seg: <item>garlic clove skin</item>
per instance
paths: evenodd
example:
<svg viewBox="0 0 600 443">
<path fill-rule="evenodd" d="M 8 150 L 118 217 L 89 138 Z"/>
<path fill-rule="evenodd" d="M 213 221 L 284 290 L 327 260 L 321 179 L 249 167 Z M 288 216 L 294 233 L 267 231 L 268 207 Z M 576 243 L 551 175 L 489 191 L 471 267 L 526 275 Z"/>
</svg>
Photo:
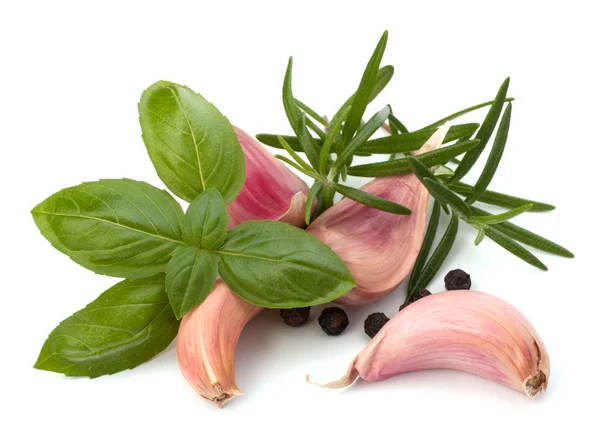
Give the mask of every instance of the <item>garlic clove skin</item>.
<svg viewBox="0 0 600 443">
<path fill-rule="evenodd" d="M 256 140 L 242 130 L 233 126 L 245 156 L 246 166 L 246 178 L 243 189 L 235 200 L 228 205 L 227 209 L 229 216 L 229 229 L 247 220 L 278 220 L 301 228 L 305 227 L 304 214 L 304 208 L 309 189 L 305 182 L 291 171 Z"/>
<path fill-rule="evenodd" d="M 354 289 L 337 300 L 341 305 L 360 306 L 379 299 L 396 289 L 409 274 L 413 267 L 423 242 L 426 224 L 428 197 L 428 191 L 413 173 L 406 175 L 377 178 L 363 186 L 361 190 L 407 207 L 412 210 L 412 215 L 398 215 L 385 212 L 361 204 L 345 197 L 321 215 L 307 228 L 307 232 L 317 237 L 339 255 L 358 284 Z M 423 153 L 439 148 L 450 126 L 447 122 L 436 131 L 417 153 Z"/>
<path fill-rule="evenodd" d="M 357 355 L 350 365 L 347 374 L 339 380 L 322 386 L 330 388 L 338 388 L 350 385 L 359 377 L 367 381 L 376 381 L 407 372 L 429 369 L 453 369 L 468 372 L 500 383 L 534 398 L 546 390 L 550 374 L 550 364 L 548 352 L 539 335 L 528 320 L 515 308 L 504 300 L 484 292 L 459 290 L 439 293 L 425 297 L 413 303 L 394 316 L 379 332 L 364 350 Z"/>
<path fill-rule="evenodd" d="M 240 334 L 247 323 L 264 309 L 249 303 L 231 292 L 224 282 L 218 281 L 213 290 L 202 304 L 183 317 L 180 325 L 177 342 L 177 355 L 181 371 L 188 382 L 201 396 L 213 402 L 222 408 L 225 403 L 234 397 L 242 394 L 235 383 L 235 353 Z"/>
</svg>

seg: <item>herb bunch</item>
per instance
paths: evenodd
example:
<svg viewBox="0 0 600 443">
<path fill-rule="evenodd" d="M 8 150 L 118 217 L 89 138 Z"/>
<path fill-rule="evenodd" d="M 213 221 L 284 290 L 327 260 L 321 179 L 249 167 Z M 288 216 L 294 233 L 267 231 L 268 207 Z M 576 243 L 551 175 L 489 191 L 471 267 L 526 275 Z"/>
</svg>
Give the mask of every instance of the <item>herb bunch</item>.
<svg viewBox="0 0 600 443">
<path fill-rule="evenodd" d="M 435 202 L 422 247 L 411 275 L 408 290 L 409 297 L 415 292 L 426 287 L 436 275 L 453 246 L 461 220 L 477 230 L 476 246 L 486 237 L 529 264 L 543 270 L 548 268 L 523 245 L 529 246 L 561 257 L 572 258 L 573 254 L 563 247 L 539 235 L 513 224 L 509 220 L 527 211 L 549 211 L 555 209 L 553 205 L 487 190 L 500 163 L 509 132 L 513 98 L 507 96 L 510 79 L 503 82 L 494 100 L 481 103 L 456 112 L 414 131 L 410 131 L 393 113 L 391 104 L 376 112 L 366 123 L 362 119 L 368 104 L 381 93 L 392 78 L 394 70 L 392 66 L 380 66 L 387 41 L 387 30 L 381 38 L 367 65 L 357 90 L 329 120 L 293 96 L 291 84 L 292 58 L 288 64 L 283 86 L 283 102 L 286 114 L 295 135 L 257 134 L 257 138 L 267 145 L 286 150 L 292 159 L 280 155 L 276 157 L 314 179 L 306 206 L 306 220 L 307 224 L 333 205 L 335 192 L 365 205 L 381 210 L 402 215 L 411 214 L 408 208 L 343 184 L 348 176 L 367 177 L 381 177 L 414 173 L 428 190 Z M 473 123 L 450 126 L 441 149 L 418 155 L 413 155 L 442 124 L 488 106 L 489 110 L 482 124 Z M 480 177 L 473 186 L 461 181 L 477 162 L 494 134 L 497 125 L 498 127 L 490 152 Z M 354 156 L 370 156 L 374 154 L 390 154 L 389 160 L 352 166 Z M 442 210 L 449 216 L 446 231 L 435 250 L 431 253 Z M 476 202 L 510 209 L 500 214 L 491 214 L 478 207 Z M 382 127 L 388 130 L 390 136 L 375 138 L 371 137 Z M 452 163 L 458 164 L 454 170 L 447 165 Z M 313 212 L 314 198 L 319 202 Z M 304 153 L 307 162 L 298 153 Z"/>
</svg>

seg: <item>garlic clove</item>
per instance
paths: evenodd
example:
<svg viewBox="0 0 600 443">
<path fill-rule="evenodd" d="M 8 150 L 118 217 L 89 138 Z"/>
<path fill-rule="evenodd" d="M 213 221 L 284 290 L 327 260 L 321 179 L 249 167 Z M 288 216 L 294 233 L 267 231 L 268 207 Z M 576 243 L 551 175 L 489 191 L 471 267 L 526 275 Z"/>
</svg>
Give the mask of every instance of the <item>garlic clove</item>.
<svg viewBox="0 0 600 443">
<path fill-rule="evenodd" d="M 329 388 L 338 388 L 350 385 L 359 377 L 367 381 L 376 381 L 407 372 L 428 369 L 453 369 L 472 373 L 508 386 L 533 398 L 546 390 L 550 373 L 550 363 L 548 353 L 539 335 L 528 320 L 515 308 L 504 300 L 486 293 L 466 290 L 457 290 L 430 295 L 411 304 L 393 317 L 355 358 L 350 365 L 346 375 L 337 381 L 322 385 Z"/>
<path fill-rule="evenodd" d="M 255 139 L 240 129 L 233 126 L 245 155 L 246 167 L 246 178 L 243 189 L 235 200 L 227 206 L 229 217 L 229 229 L 247 220 L 279 220 L 298 227 L 305 227 L 304 216 L 304 207 L 309 190 L 305 182 L 278 160 Z"/>
<path fill-rule="evenodd" d="M 265 308 L 253 305 L 232 293 L 223 281 L 218 281 L 213 290 L 202 304 L 183 317 L 179 330 L 177 342 L 177 353 L 180 369 L 189 384 L 203 397 L 214 402 L 221 408 L 227 401 L 242 393 L 238 388 L 235 381 L 235 352 L 241 332 L 247 323 Z"/>
<path fill-rule="evenodd" d="M 399 176 L 376 178 L 361 188 L 364 191 L 407 207 L 413 211 L 411 215 L 398 215 L 380 211 L 345 198 L 326 211 L 308 226 L 307 231 L 317 237 L 339 255 L 349 269 L 357 284 L 354 289 L 337 300 L 340 304 L 355 306 L 362 305 L 376 300 L 386 295 L 399 286 L 410 272 L 415 262 L 422 244 L 425 230 L 428 198 L 428 191 L 413 173 Z M 447 122 L 437 131 L 431 137 L 417 153 L 422 153 L 437 149 L 441 144 L 450 126 Z"/>
</svg>

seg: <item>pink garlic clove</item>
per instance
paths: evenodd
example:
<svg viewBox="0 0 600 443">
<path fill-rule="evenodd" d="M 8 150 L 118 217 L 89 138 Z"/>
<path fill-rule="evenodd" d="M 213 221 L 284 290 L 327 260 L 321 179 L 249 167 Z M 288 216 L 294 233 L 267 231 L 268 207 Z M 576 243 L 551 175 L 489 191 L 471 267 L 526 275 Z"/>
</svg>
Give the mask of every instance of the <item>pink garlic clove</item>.
<svg viewBox="0 0 600 443">
<path fill-rule="evenodd" d="M 382 328 L 365 349 L 358 354 L 350 365 L 347 374 L 339 380 L 322 386 L 330 388 L 338 388 L 350 385 L 359 377 L 367 381 L 376 381 L 407 372 L 428 369 L 453 369 L 472 373 L 508 386 L 533 398 L 546 390 L 550 373 L 550 363 L 547 350 L 538 334 L 526 318 L 515 308 L 504 300 L 486 293 L 466 290 L 457 290 L 430 295 L 411 304 L 399 312 Z"/>
<path fill-rule="evenodd" d="M 359 306 L 376 300 L 386 295 L 399 286 L 410 272 L 415 262 L 422 244 L 425 230 L 428 199 L 428 191 L 413 173 L 399 176 L 376 178 L 361 188 L 364 191 L 407 207 L 412 211 L 412 215 L 398 215 L 380 211 L 345 198 L 326 211 L 308 226 L 307 231 L 317 237 L 339 255 L 349 269 L 357 284 L 354 289 L 336 301 L 343 305 Z M 450 126 L 447 122 L 437 131 L 431 137 L 417 153 L 422 153 L 437 149 L 441 144 Z"/>
<path fill-rule="evenodd" d="M 243 189 L 235 200 L 227 206 L 229 217 L 229 229 L 247 220 L 279 220 L 301 228 L 305 227 L 304 216 L 304 208 L 309 189 L 305 182 L 286 167 L 282 162 L 278 160 L 256 140 L 240 129 L 233 126 L 245 155 L 246 167 L 246 179 Z"/>
<path fill-rule="evenodd" d="M 189 384 L 203 397 L 216 403 L 220 408 L 233 397 L 242 394 L 235 383 L 235 352 L 241 332 L 247 323 L 265 308 L 253 305 L 232 293 L 223 281 L 218 281 L 213 290 L 202 304 L 183 317 L 179 330 L 177 342 L 177 353 L 180 369 Z"/>
</svg>

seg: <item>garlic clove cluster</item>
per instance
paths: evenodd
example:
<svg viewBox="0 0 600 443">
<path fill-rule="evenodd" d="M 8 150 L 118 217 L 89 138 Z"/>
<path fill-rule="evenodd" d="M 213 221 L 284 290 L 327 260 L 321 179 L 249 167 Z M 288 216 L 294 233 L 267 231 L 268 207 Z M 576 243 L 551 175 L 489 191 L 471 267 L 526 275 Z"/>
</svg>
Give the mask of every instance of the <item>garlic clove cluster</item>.
<svg viewBox="0 0 600 443">
<path fill-rule="evenodd" d="M 550 374 L 549 355 L 539 335 L 528 320 L 515 308 L 504 300 L 484 292 L 458 290 L 439 293 L 422 298 L 400 311 L 383 327 L 369 344 L 352 361 L 346 374 L 340 380 L 322 385 L 329 388 L 338 388 L 350 385 L 359 377 L 367 381 L 376 381 L 407 372 L 429 369 L 453 369 L 468 372 L 500 383 L 534 398 L 546 390 Z"/>
</svg>

